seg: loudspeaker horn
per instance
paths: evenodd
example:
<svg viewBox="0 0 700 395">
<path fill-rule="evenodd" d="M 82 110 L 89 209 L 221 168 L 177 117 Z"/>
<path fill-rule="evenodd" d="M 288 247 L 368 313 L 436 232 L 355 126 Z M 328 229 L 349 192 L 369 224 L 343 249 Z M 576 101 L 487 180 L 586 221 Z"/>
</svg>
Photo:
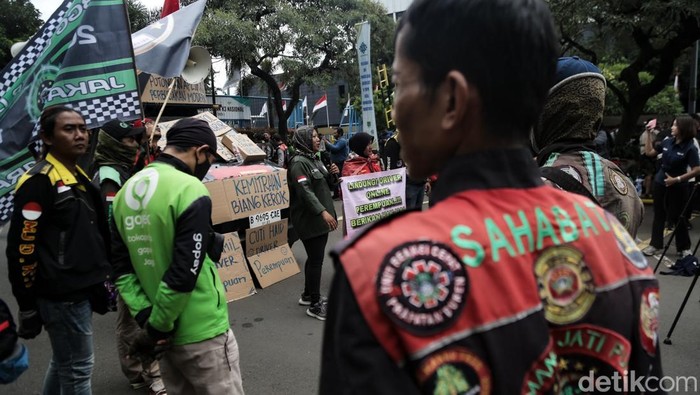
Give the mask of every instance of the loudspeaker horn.
<svg viewBox="0 0 700 395">
<path fill-rule="evenodd" d="M 27 43 L 27 41 L 23 41 L 21 42 L 17 42 L 12 45 L 10 49 L 11 56 L 14 57 L 21 52 L 21 51 Z"/>
<path fill-rule="evenodd" d="M 191 47 L 187 62 L 181 74 L 182 78 L 189 84 L 197 84 L 203 81 L 209 73 L 212 64 L 209 52 L 203 47 L 195 46 L 197 47 Z"/>
</svg>

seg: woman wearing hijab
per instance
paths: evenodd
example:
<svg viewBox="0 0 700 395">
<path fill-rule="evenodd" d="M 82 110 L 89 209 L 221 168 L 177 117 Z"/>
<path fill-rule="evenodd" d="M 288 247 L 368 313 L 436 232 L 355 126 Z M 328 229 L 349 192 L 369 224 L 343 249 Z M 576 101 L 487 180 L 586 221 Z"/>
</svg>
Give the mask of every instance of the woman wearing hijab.
<svg viewBox="0 0 700 395">
<path fill-rule="evenodd" d="M 320 296 L 320 287 L 322 268 L 329 231 L 335 230 L 338 224 L 328 181 L 330 174 L 338 174 L 337 166 L 333 165 L 328 170 L 316 154 L 321 146 L 317 131 L 310 127 L 302 127 L 297 130 L 292 139 L 292 143 L 295 149 L 294 155 L 290 160 L 288 172 L 288 183 L 290 187 L 290 215 L 292 223 L 298 234 L 303 244 L 307 254 L 307 260 L 305 266 L 305 288 L 299 300 L 300 305 L 309 306 L 305 313 L 309 316 L 324 321 L 326 317 L 326 301 Z"/>
<path fill-rule="evenodd" d="M 342 176 L 353 176 L 382 171 L 378 156 L 373 153 L 371 144 L 373 137 L 367 133 L 362 132 L 354 135 L 349 141 L 349 145 L 351 152 L 348 159 L 344 162 Z"/>
</svg>

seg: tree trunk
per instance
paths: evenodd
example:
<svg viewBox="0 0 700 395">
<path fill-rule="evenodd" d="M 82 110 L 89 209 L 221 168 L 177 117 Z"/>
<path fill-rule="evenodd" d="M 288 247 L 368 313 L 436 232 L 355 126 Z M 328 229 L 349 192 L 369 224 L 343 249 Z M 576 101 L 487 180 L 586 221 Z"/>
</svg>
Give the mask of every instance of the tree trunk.
<svg viewBox="0 0 700 395">
<path fill-rule="evenodd" d="M 637 123 L 643 112 L 644 106 L 649 98 L 637 93 L 630 92 L 630 101 L 623 108 L 623 112 L 618 134 L 619 136 L 618 141 L 624 144 L 630 139 L 636 137 L 638 130 Z"/>
<path fill-rule="evenodd" d="M 275 113 L 277 114 L 278 124 L 278 132 L 281 138 L 286 142 L 288 133 L 287 126 L 287 121 L 285 113 L 282 109 L 282 101 L 280 89 L 272 75 L 263 71 L 258 65 L 251 65 L 251 61 L 247 63 L 251 66 L 251 73 L 260 78 L 267 84 L 269 90 L 272 95 L 273 99 Z M 268 112 L 272 112 L 272 108 L 268 108 Z"/>
</svg>

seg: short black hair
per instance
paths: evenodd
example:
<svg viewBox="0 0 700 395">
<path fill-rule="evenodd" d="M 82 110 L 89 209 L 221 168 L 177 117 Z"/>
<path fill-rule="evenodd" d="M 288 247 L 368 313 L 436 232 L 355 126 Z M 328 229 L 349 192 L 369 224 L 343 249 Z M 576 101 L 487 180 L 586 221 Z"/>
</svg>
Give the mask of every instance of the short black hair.
<svg viewBox="0 0 700 395">
<path fill-rule="evenodd" d="M 543 0 L 415 0 L 403 16 L 397 28 L 397 35 L 403 32 L 402 52 L 410 60 L 417 63 L 421 70 L 423 82 L 431 97 L 450 70 L 460 71 L 468 81 L 477 88 L 482 104 L 482 113 L 485 130 L 498 138 L 515 138 L 523 140 L 528 138 L 530 129 L 536 122 L 554 78 L 558 53 L 558 42 L 550 12 Z"/>
<path fill-rule="evenodd" d="M 342 136 L 344 135 L 344 131 L 343 128 L 339 127 L 334 130 L 340 135 L 338 136 Z"/>
<path fill-rule="evenodd" d="M 47 107 L 42 111 L 39 122 L 40 126 L 40 130 L 45 136 L 49 137 L 53 137 L 56 123 L 56 119 L 61 113 L 68 112 L 73 112 L 79 115 L 84 119 L 83 115 L 79 112 L 69 107 L 65 106 L 56 105 L 56 106 Z"/>
<path fill-rule="evenodd" d="M 687 141 L 692 139 L 696 136 L 697 128 L 697 124 L 695 120 L 690 115 L 682 114 L 675 117 L 676 125 L 678 130 L 678 134 L 682 141 Z"/>
</svg>

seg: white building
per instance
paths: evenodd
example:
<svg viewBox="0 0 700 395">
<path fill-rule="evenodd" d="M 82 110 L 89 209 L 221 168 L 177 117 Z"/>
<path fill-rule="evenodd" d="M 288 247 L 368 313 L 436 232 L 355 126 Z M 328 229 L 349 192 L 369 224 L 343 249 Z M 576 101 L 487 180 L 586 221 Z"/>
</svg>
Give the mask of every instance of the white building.
<svg viewBox="0 0 700 395">
<path fill-rule="evenodd" d="M 401 16 L 405 10 L 409 7 L 413 0 L 377 0 L 380 4 L 384 5 L 387 10 L 389 15 L 393 17 L 394 21 L 397 21 Z"/>
</svg>

